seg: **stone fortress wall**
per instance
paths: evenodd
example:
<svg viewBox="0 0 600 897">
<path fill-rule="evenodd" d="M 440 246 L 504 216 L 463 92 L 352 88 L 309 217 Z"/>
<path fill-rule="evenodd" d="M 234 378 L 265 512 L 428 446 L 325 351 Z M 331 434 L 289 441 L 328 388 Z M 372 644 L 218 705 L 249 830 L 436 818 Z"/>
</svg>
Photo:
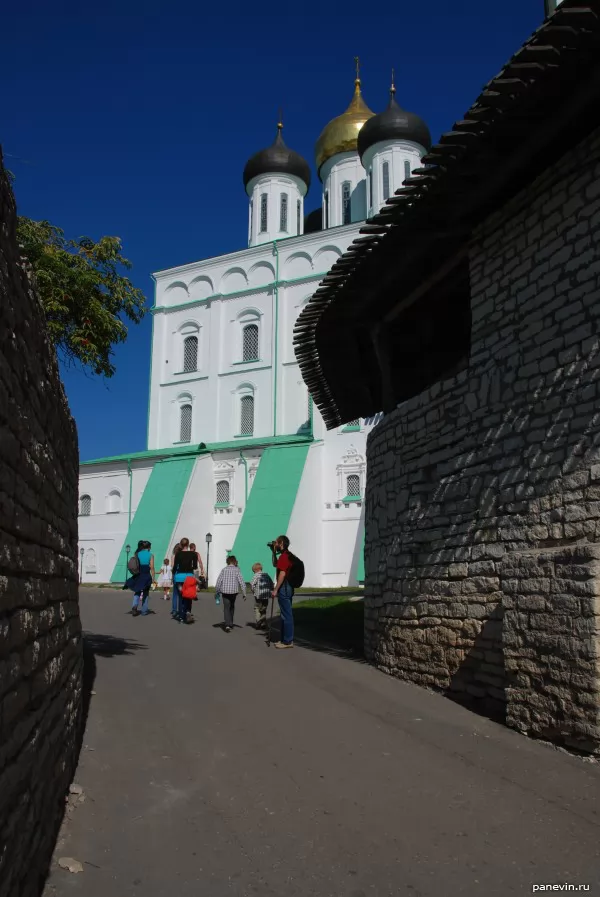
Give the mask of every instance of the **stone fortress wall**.
<svg viewBox="0 0 600 897">
<path fill-rule="evenodd" d="M 21 260 L 15 235 L 16 213 L 14 199 L 0 157 L 0 897 L 38 897 L 65 807 L 65 797 L 77 762 L 82 706 L 82 645 L 77 594 L 77 436 L 59 377 L 54 351 L 48 342 L 42 310 Z"/>
<path fill-rule="evenodd" d="M 368 658 L 384 671 L 476 704 L 519 730 L 587 751 L 600 751 L 598 633 L 600 600 L 600 135 L 597 131 L 485 222 L 474 236 L 470 254 L 472 334 L 469 368 L 429 388 L 385 417 L 369 438 L 367 497 L 365 644 Z"/>
</svg>

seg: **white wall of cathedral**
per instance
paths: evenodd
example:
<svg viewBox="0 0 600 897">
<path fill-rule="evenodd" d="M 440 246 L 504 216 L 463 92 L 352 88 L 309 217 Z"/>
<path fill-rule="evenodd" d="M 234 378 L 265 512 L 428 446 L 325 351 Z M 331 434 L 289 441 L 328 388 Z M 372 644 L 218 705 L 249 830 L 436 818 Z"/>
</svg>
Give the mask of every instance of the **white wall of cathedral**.
<svg viewBox="0 0 600 897">
<path fill-rule="evenodd" d="M 359 232 L 357 224 L 329 231 L 276 242 L 277 253 L 272 243 L 157 274 L 151 373 L 148 448 L 165 448 L 183 443 L 222 442 L 241 436 L 267 436 L 296 433 L 306 421 L 306 391 L 300 378 L 293 349 L 293 329 L 298 315 L 322 279 Z M 242 408 L 248 409 L 250 397 L 253 405 L 252 433 L 242 426 Z M 186 348 L 191 342 L 197 349 L 186 370 Z M 277 391 L 272 372 L 277 354 Z M 275 353 L 275 321 L 278 329 L 277 349 Z M 181 427 L 190 417 L 191 421 L 185 433 Z M 272 410 L 277 397 L 277 419 Z"/>
<path fill-rule="evenodd" d="M 304 217 L 304 197 L 306 193 L 306 185 L 299 178 L 281 174 L 267 174 L 251 179 L 246 188 L 250 199 L 249 206 L 248 243 L 250 247 L 302 234 Z"/>
<path fill-rule="evenodd" d="M 359 555 L 362 545 L 366 467 L 366 444 L 368 433 L 376 421 L 361 421 L 358 425 L 325 432 L 319 412 L 314 409 L 315 443 L 311 444 L 288 528 L 294 549 L 306 561 L 307 585 L 322 586 L 355 585 Z M 213 584 L 227 552 L 232 549 L 246 505 L 246 469 L 239 451 L 228 450 L 198 457 L 169 542 L 169 551 L 180 537 L 186 536 L 195 543 L 206 562 L 206 533 L 212 534 L 210 580 Z M 108 582 L 127 536 L 129 520 L 128 503 L 129 478 L 125 461 L 82 466 L 80 482 L 80 499 L 87 494 L 91 501 L 90 515 L 79 516 L 79 547 L 83 549 L 83 582 Z M 132 515 L 133 519 L 154 462 L 141 459 L 132 463 Z M 262 454 L 260 448 L 245 448 L 242 453 L 248 465 L 248 491 L 250 495 Z M 121 496 L 121 504 L 116 512 L 113 500 L 117 490 Z M 223 487 L 226 482 L 227 503 L 219 503 Z M 156 562 L 159 567 L 164 558 L 156 556 Z"/>
<path fill-rule="evenodd" d="M 135 515 L 138 504 L 150 477 L 152 462 L 136 461 L 131 464 L 131 481 L 126 462 L 104 463 L 96 465 L 82 465 L 79 482 L 79 539 L 78 568 L 84 582 L 108 582 L 110 578 L 128 531 L 130 515 L 129 508 L 130 482 L 131 486 L 131 520 Z M 84 553 L 81 559 L 81 548 Z"/>
<path fill-rule="evenodd" d="M 278 242 L 278 259 L 271 243 L 157 274 L 153 341 L 148 448 L 169 448 L 180 442 L 181 404 L 192 405 L 190 444 L 228 442 L 240 435 L 240 399 L 252 389 L 256 405 L 252 436 L 273 436 L 275 310 L 278 306 L 277 379 L 277 435 L 301 432 L 308 416 L 308 396 L 293 352 L 293 329 L 296 319 L 323 276 L 358 234 L 358 224 Z M 308 585 L 354 585 L 358 543 L 362 544 L 363 462 L 368 432 L 373 422 L 327 432 L 317 408 L 313 410 L 313 435 L 320 442 L 311 446 L 290 524 L 290 535 L 298 553 L 306 561 Z M 212 582 L 233 544 L 245 507 L 245 473 L 238 451 L 224 450 L 198 458 L 170 541 L 184 535 L 195 541 L 205 560 L 205 534 L 212 533 L 210 578 Z M 84 554 L 84 582 L 108 582 L 128 531 L 129 478 L 125 461 L 82 466 L 80 494 L 90 494 L 91 515 L 79 518 L 81 547 L 94 553 L 95 563 L 88 565 Z M 132 518 L 150 476 L 152 461 L 142 459 L 132 462 Z M 243 361 L 243 329 L 249 322 L 258 325 L 258 359 Z M 197 335 L 196 370 L 184 371 L 184 339 Z M 217 507 L 217 482 L 224 476 L 230 483 L 230 501 L 227 507 Z M 254 447 L 243 450 L 250 466 L 249 487 L 263 451 Z M 359 477 L 360 501 L 346 502 L 349 476 Z M 108 496 L 113 489 L 120 492 L 120 511 L 109 512 Z M 274 282 L 278 271 L 279 297 L 276 304 Z"/>
<path fill-rule="evenodd" d="M 326 229 L 365 220 L 367 211 L 366 204 L 366 175 L 357 152 L 346 152 L 337 154 L 325 162 L 321 169 L 320 174 L 323 185 L 323 224 Z M 350 202 L 349 211 L 346 205 Z"/>
<path fill-rule="evenodd" d="M 395 193 L 414 169 L 420 166 L 421 159 L 427 150 L 418 144 L 407 141 L 390 140 L 376 143 L 365 152 L 362 161 L 367 177 L 367 194 L 368 216 L 374 215 L 384 205 L 387 198 Z"/>
<path fill-rule="evenodd" d="M 291 542 L 291 551 L 302 559 L 305 565 L 305 584 L 322 584 L 322 566 L 323 562 L 322 541 L 322 508 L 319 498 L 321 494 L 324 471 L 323 461 L 324 455 L 324 443 L 317 443 L 310 446 L 307 456 L 301 480 L 288 527 L 287 534 Z"/>
</svg>

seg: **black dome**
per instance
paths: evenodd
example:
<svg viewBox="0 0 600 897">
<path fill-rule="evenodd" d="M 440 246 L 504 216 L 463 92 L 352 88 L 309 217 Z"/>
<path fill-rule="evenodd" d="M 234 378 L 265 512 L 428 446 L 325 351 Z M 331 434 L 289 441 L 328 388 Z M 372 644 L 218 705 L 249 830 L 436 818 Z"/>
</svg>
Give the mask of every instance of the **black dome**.
<svg viewBox="0 0 600 897">
<path fill-rule="evenodd" d="M 427 124 L 418 116 L 401 108 L 397 103 L 393 91 L 388 106 L 382 113 L 376 115 L 368 120 L 361 129 L 358 136 L 358 149 L 361 159 L 367 150 L 376 143 L 387 140 L 406 140 L 419 144 L 427 150 L 431 149 L 431 136 Z"/>
<path fill-rule="evenodd" d="M 308 189 L 310 185 L 311 175 L 309 166 L 305 159 L 285 145 L 281 133 L 282 126 L 278 126 L 277 136 L 273 144 L 269 147 L 260 151 L 250 158 L 244 169 L 243 178 L 245 188 L 254 177 L 269 173 L 282 173 L 295 176 L 303 181 Z"/>
</svg>

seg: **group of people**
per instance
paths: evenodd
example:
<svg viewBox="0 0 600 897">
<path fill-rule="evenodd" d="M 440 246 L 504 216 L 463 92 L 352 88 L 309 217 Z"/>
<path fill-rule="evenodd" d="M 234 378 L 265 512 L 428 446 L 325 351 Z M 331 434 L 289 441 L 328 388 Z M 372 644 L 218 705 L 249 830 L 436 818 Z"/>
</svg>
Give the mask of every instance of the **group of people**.
<svg viewBox="0 0 600 897">
<path fill-rule="evenodd" d="M 147 615 L 149 611 L 149 597 L 153 584 L 163 590 L 163 599 L 172 601 L 171 617 L 179 623 L 189 624 L 194 622 L 192 607 L 196 591 L 195 587 L 190 588 L 190 579 L 194 580 L 197 588 L 206 588 L 207 584 L 202 559 L 194 543 L 183 537 L 173 550 L 171 558 L 165 558 L 157 576 L 150 541 L 140 541 L 129 569 L 133 573 L 122 588 L 133 591 L 132 616 Z M 293 557 L 289 551 L 289 538 L 283 534 L 271 544 L 273 562 L 276 572 L 275 583 L 259 561 L 252 566 L 253 577 L 250 584 L 254 600 L 255 625 L 257 629 L 267 629 L 267 612 L 269 600 L 278 599 L 281 621 L 281 640 L 275 643 L 276 648 L 293 648 L 294 631 L 292 605 L 294 589 L 290 581 L 290 574 L 293 564 Z M 247 584 L 240 570 L 235 556 L 230 554 L 216 581 L 216 596 L 223 604 L 225 633 L 232 633 L 237 595 L 241 593 L 245 601 L 247 593 Z"/>
</svg>

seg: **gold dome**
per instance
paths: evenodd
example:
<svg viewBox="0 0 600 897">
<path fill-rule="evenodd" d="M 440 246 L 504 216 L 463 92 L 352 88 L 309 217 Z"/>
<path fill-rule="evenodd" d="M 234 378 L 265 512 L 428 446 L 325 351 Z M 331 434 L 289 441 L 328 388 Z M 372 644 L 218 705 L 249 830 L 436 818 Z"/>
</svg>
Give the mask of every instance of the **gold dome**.
<svg viewBox="0 0 600 897">
<path fill-rule="evenodd" d="M 341 115 L 333 119 L 326 125 L 318 139 L 315 147 L 316 165 L 319 172 L 323 164 L 330 158 L 339 153 L 351 151 L 357 151 L 357 140 L 359 132 L 367 120 L 374 116 L 362 98 L 361 89 L 361 82 L 358 77 L 355 82 L 355 89 L 353 97 L 346 111 Z"/>
</svg>

